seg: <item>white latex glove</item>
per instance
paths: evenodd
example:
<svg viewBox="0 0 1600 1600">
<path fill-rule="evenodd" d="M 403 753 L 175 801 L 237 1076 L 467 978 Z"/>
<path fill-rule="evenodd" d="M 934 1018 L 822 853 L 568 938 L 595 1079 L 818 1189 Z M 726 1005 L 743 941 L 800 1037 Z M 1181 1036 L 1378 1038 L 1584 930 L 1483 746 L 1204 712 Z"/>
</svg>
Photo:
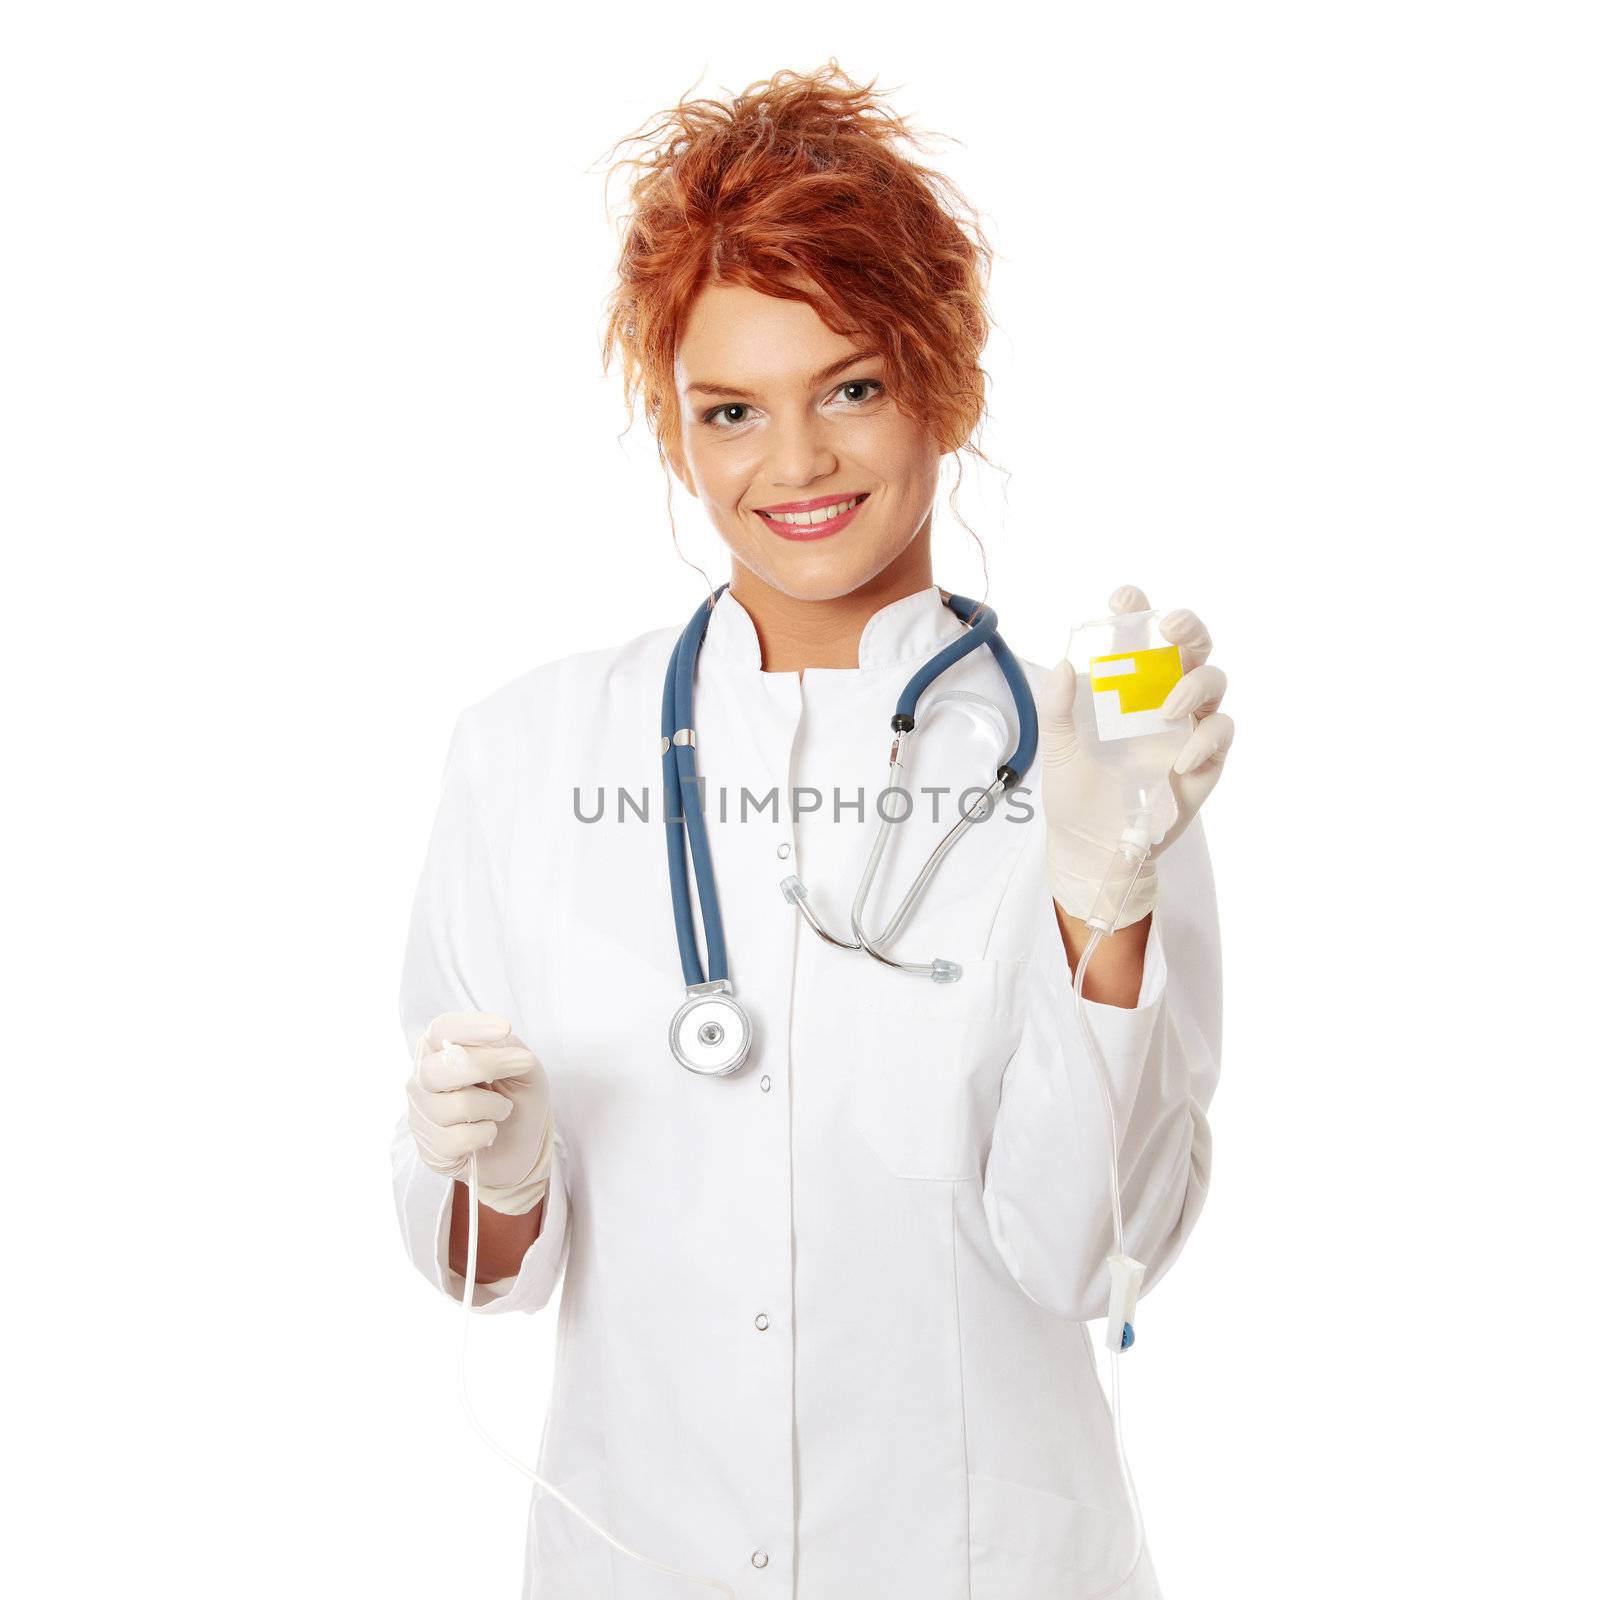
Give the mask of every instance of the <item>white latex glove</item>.
<svg viewBox="0 0 1600 1600">
<path fill-rule="evenodd" d="M 1081 755 L 1073 714 L 1076 674 L 1069 661 L 1062 659 L 1038 701 L 1050 887 L 1053 897 L 1069 916 L 1088 918 L 1127 821 L 1115 786 L 1107 774 Z M 1220 778 L 1223 761 L 1234 737 L 1234 720 L 1217 710 L 1228 681 L 1221 669 L 1208 662 L 1213 644 L 1206 627 L 1193 612 L 1182 608 L 1166 613 L 1158 623 L 1164 638 L 1179 646 L 1183 673 L 1162 704 L 1168 718 L 1194 714 L 1197 722 L 1166 777 L 1177 804 L 1177 816 L 1162 840 L 1153 847 L 1116 922 L 1117 929 L 1138 921 L 1153 910 L 1157 894 L 1156 859 L 1178 839 Z M 1109 598 L 1113 615 L 1150 609 L 1150 602 L 1139 587 L 1120 586 Z"/>
<path fill-rule="evenodd" d="M 418 1041 L 413 1072 L 407 1083 L 409 1125 L 423 1162 L 442 1176 L 465 1178 L 471 1152 L 478 1151 L 479 1203 L 503 1215 L 522 1215 L 533 1210 L 547 1190 L 554 1129 L 546 1071 L 533 1053 L 512 1034 L 510 1022 L 501 1015 L 477 1012 L 454 1012 L 435 1017 Z"/>
</svg>

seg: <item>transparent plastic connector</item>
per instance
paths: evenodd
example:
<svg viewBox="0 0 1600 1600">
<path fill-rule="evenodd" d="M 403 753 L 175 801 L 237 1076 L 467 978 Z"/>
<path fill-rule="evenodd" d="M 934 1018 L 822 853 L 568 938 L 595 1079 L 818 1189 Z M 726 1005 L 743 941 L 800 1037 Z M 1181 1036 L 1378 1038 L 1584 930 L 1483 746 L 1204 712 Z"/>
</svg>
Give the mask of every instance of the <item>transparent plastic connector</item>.
<svg viewBox="0 0 1600 1600">
<path fill-rule="evenodd" d="M 929 975 L 935 984 L 949 984 L 960 980 L 963 970 L 959 963 L 943 958 L 936 958 L 932 961 Z"/>
<path fill-rule="evenodd" d="M 1119 844 L 1110 861 L 1090 914 L 1085 920 L 1089 927 L 1110 934 L 1117 926 L 1150 850 L 1150 832 L 1146 819 L 1141 817 L 1123 831 Z"/>
<path fill-rule="evenodd" d="M 787 904 L 793 905 L 807 898 L 807 888 L 797 876 L 791 875 L 786 877 L 780 882 L 780 889 Z"/>
</svg>

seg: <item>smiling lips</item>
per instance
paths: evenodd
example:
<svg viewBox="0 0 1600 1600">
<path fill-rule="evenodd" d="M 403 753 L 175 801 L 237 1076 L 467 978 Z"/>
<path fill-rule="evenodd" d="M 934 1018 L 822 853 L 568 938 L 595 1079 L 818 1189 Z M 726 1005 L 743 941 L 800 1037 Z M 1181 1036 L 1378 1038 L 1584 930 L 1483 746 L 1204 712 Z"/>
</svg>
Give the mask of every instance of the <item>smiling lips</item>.
<svg viewBox="0 0 1600 1600">
<path fill-rule="evenodd" d="M 828 537 L 842 530 L 853 518 L 868 495 L 836 495 L 760 509 L 756 513 L 772 532 L 785 539 L 797 541 L 809 541 Z"/>
</svg>

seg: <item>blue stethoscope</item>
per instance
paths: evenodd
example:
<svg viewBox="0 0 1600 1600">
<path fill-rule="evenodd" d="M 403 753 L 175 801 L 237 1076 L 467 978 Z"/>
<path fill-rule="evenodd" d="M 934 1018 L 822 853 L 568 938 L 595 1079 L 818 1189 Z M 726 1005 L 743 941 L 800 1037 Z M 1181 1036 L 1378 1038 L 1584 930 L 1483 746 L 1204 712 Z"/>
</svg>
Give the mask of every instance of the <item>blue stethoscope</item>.
<svg viewBox="0 0 1600 1600">
<path fill-rule="evenodd" d="M 661 731 L 667 848 L 674 919 L 687 996 L 672 1018 L 668 1039 L 675 1059 L 691 1072 L 717 1077 L 735 1073 L 748 1059 L 753 1031 L 749 1016 L 734 996 L 696 771 L 693 695 L 694 673 L 713 605 L 728 586 L 724 583 L 697 609 L 678 641 L 669 662 L 663 691 Z M 1004 675 L 1014 703 L 1019 731 L 1015 749 L 993 779 L 934 849 L 894 915 L 879 934 L 869 937 L 863 922 L 865 905 L 895 816 L 884 814 L 850 913 L 853 939 L 840 939 L 824 928 L 807 902 L 806 886 L 794 876 L 783 879 L 781 890 L 819 936 L 836 947 L 864 951 L 883 964 L 942 983 L 960 980 L 960 964 L 939 958 L 922 964 L 896 961 L 881 948 L 898 934 L 943 857 L 974 822 L 982 819 L 1002 793 L 1015 785 L 1033 762 L 1037 744 L 1037 710 L 1025 674 L 997 632 L 997 613 L 975 600 L 945 593 L 942 600 L 967 627 L 965 632 L 933 656 L 906 684 L 891 719 L 890 790 L 903 788 L 904 761 L 922 694 L 948 667 L 986 643 Z M 705 969 L 701 965 L 690 903 L 688 857 L 691 853 L 706 944 Z M 949 690 L 934 703 L 976 697 Z"/>
</svg>

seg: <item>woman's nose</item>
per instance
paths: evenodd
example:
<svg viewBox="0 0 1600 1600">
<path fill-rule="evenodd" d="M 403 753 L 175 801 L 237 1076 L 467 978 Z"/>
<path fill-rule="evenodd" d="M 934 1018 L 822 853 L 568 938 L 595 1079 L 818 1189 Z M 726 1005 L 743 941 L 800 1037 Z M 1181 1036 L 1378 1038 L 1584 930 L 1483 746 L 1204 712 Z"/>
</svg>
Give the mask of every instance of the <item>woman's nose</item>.
<svg viewBox="0 0 1600 1600">
<path fill-rule="evenodd" d="M 781 488 L 802 491 L 810 485 L 831 475 L 837 468 L 836 457 L 827 440 L 825 422 L 811 414 L 777 422 L 768 432 L 769 447 L 766 471 L 769 481 Z"/>
</svg>

